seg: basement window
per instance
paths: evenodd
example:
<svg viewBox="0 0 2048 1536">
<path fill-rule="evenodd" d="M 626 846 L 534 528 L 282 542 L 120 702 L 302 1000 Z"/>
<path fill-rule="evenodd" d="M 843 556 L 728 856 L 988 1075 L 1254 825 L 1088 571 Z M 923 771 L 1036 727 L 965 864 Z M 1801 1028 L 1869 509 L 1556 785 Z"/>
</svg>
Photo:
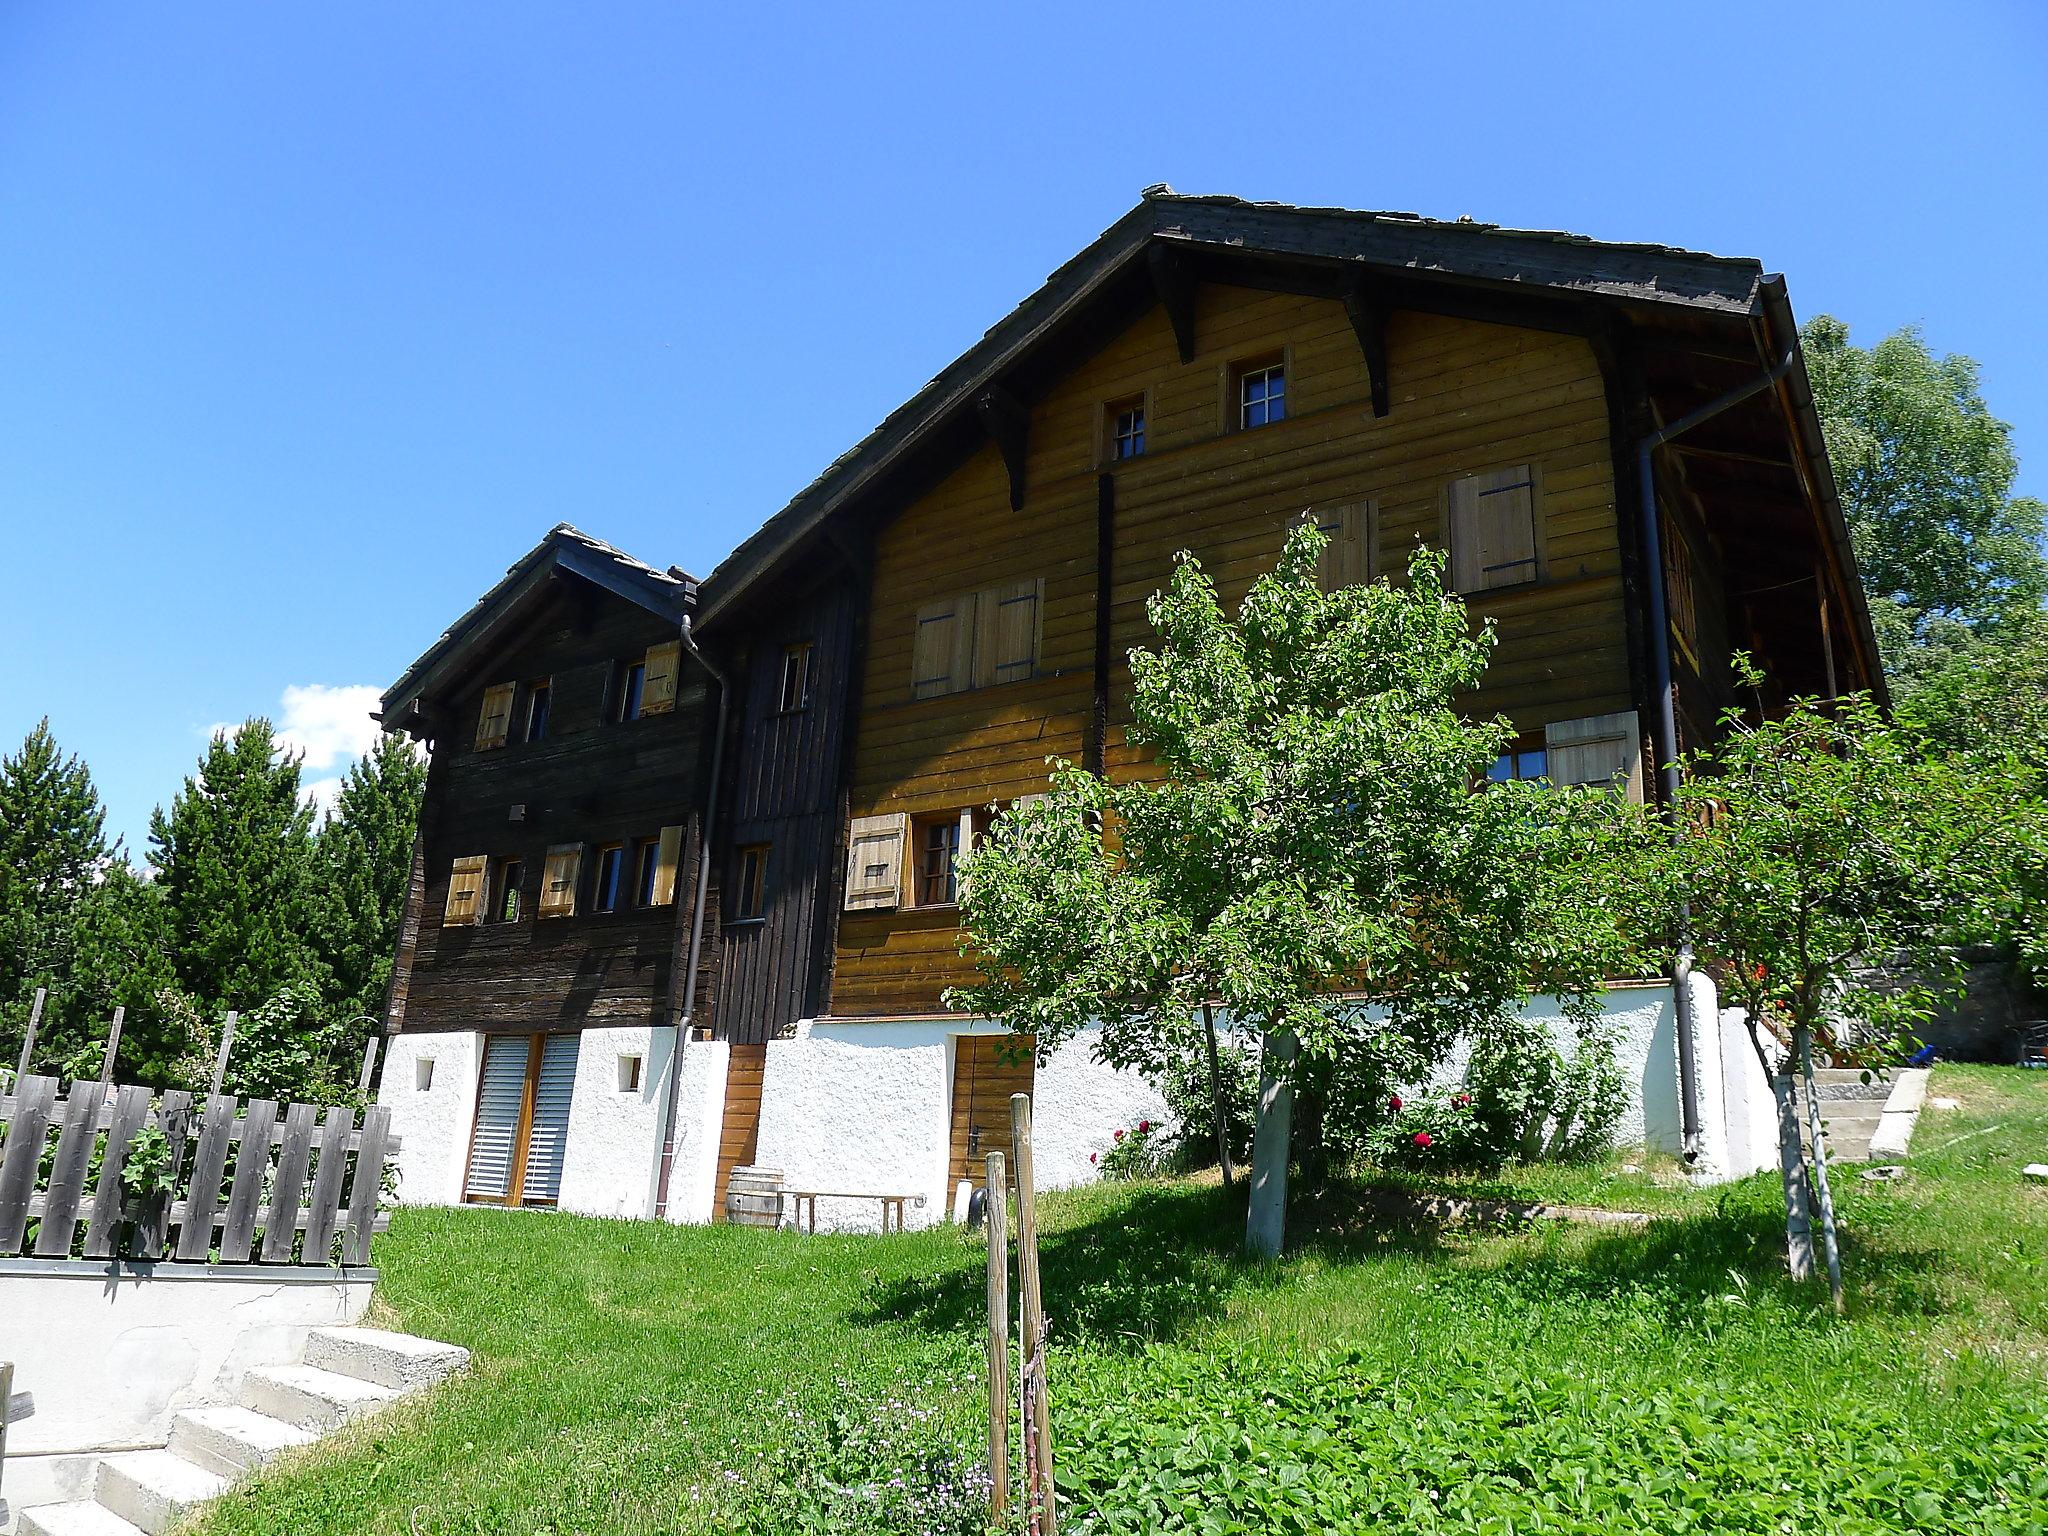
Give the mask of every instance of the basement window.
<svg viewBox="0 0 2048 1536">
<path fill-rule="evenodd" d="M 622 1054 L 617 1057 L 617 1088 L 619 1093 L 634 1093 L 640 1090 L 642 1077 L 643 1057 L 637 1054 Z"/>
<path fill-rule="evenodd" d="M 415 1059 L 415 1091 L 426 1092 L 431 1090 L 433 1082 L 435 1059 L 431 1057 L 423 1057 Z"/>
</svg>

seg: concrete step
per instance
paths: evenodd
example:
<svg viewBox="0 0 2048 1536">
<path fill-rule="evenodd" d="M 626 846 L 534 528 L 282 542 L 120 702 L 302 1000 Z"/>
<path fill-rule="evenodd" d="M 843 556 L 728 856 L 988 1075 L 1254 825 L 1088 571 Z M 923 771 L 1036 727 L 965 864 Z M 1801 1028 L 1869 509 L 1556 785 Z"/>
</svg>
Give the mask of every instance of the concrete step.
<svg viewBox="0 0 2048 1536">
<path fill-rule="evenodd" d="M 399 1396 L 394 1390 L 355 1377 L 309 1365 L 258 1367 L 245 1374 L 242 1390 L 243 1406 L 307 1430 L 324 1431 L 381 1408 Z"/>
<path fill-rule="evenodd" d="M 187 1510 L 224 1492 L 229 1485 L 226 1479 L 166 1449 L 126 1453 L 102 1458 L 96 1479 L 95 1494 L 98 1502 L 151 1536 L 162 1536 Z"/>
<path fill-rule="evenodd" d="M 32 1507 L 21 1511 L 15 1536 L 147 1536 L 140 1528 L 96 1501 L 85 1500 Z"/>
<path fill-rule="evenodd" d="M 245 1407 L 226 1405 L 183 1410 L 173 1417 L 167 1448 L 193 1463 L 235 1482 L 286 1450 L 312 1443 L 317 1437 L 313 1432 Z"/>
<path fill-rule="evenodd" d="M 399 1392 L 410 1392 L 436 1383 L 466 1368 L 470 1358 L 468 1349 L 402 1333 L 358 1327 L 332 1327 L 311 1330 L 303 1357 L 305 1364 L 368 1381 Z"/>
</svg>

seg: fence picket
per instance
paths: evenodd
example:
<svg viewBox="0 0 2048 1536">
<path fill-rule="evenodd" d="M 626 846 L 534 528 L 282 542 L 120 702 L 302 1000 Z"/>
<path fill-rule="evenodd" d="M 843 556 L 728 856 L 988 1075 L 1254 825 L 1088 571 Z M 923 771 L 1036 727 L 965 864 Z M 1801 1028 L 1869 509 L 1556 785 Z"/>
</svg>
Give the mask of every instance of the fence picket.
<svg viewBox="0 0 2048 1536">
<path fill-rule="evenodd" d="M 264 1224 L 262 1261 L 272 1263 L 291 1262 L 294 1249 L 301 1198 L 308 1169 L 317 1108 L 309 1104 L 294 1103 L 289 1106 L 273 1189 Z"/>
<path fill-rule="evenodd" d="M 303 1263 L 328 1263 L 338 1219 L 348 1160 L 348 1143 L 354 1124 L 354 1112 L 345 1106 L 328 1106 L 319 1146 L 319 1154 L 305 1228 Z"/>
<path fill-rule="evenodd" d="M 147 1120 L 151 1097 L 149 1088 L 125 1085 L 117 1090 L 112 1126 L 108 1132 L 85 1241 L 86 1256 L 95 1258 L 114 1257 L 120 1243 L 124 1194 L 121 1175 L 129 1144 Z"/>
<path fill-rule="evenodd" d="M 176 1257 L 184 1261 L 202 1261 L 209 1257 L 230 1142 L 239 1102 L 231 1096 L 213 1095 L 206 1100 L 179 1232 Z"/>
<path fill-rule="evenodd" d="M 96 1139 L 95 1124 L 104 1093 L 95 1086 L 74 1080 L 65 1108 L 66 1112 L 47 1189 L 35 1251 L 38 1256 L 68 1257 L 74 1239 L 92 1150 Z"/>
<path fill-rule="evenodd" d="M 190 1140 L 192 1096 L 188 1091 L 171 1090 L 162 1094 L 156 1118 L 167 1140 L 167 1166 L 173 1191 L 181 1181 Z M 164 1256 L 169 1232 L 171 1193 L 167 1191 L 153 1197 L 137 1230 L 133 1251 L 139 1256 L 154 1260 Z"/>
<path fill-rule="evenodd" d="M 368 1263 L 382 1183 L 390 1121 L 390 1108 L 380 1104 L 366 1109 L 351 1190 L 351 1196 L 342 1259 L 343 1265 L 360 1265 Z"/>
<path fill-rule="evenodd" d="M 274 1100 L 251 1100 L 243 1124 L 240 1147 L 220 1244 L 222 1262 L 239 1263 L 248 1261 L 253 1240 L 256 1216 L 264 1181 L 269 1168 L 269 1150 L 278 1107 Z"/>
<path fill-rule="evenodd" d="M 4 1154 L 0 1154 L 0 1253 L 13 1254 L 20 1251 L 30 1202 L 38 1176 L 57 1084 L 53 1078 L 30 1076 L 18 1085 L 9 1122 Z"/>
</svg>

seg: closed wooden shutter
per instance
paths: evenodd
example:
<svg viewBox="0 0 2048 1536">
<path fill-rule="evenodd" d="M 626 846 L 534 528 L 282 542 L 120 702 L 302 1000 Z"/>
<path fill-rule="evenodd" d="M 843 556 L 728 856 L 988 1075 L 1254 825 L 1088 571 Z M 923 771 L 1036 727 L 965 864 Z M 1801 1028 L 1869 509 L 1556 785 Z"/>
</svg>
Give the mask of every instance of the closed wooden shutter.
<svg viewBox="0 0 2048 1536">
<path fill-rule="evenodd" d="M 551 1035 L 544 1038 L 534 1088 L 521 1189 L 521 1204 L 557 1202 L 565 1159 L 570 1111 L 579 1053 L 579 1035 Z"/>
<path fill-rule="evenodd" d="M 908 817 L 901 813 L 853 818 L 850 829 L 844 906 L 849 910 L 892 909 L 900 905 L 903 851 L 908 832 Z"/>
<path fill-rule="evenodd" d="M 673 712 L 676 697 L 681 655 L 681 641 L 670 641 L 650 647 L 645 654 L 643 683 L 640 712 L 642 716 Z"/>
<path fill-rule="evenodd" d="M 677 825 L 661 828 L 650 904 L 667 905 L 673 902 L 684 827 Z"/>
<path fill-rule="evenodd" d="M 973 664 L 973 686 L 982 687 L 1028 679 L 1036 675 L 1041 628 L 1043 579 L 1031 578 L 991 587 L 977 594 L 977 628 Z"/>
<path fill-rule="evenodd" d="M 1309 514 L 1328 541 L 1318 557 L 1317 575 L 1319 587 L 1326 592 L 1369 582 L 1373 576 L 1374 546 L 1377 523 L 1376 505 L 1369 501 L 1316 509 Z"/>
<path fill-rule="evenodd" d="M 490 1036 L 486 1040 L 464 1197 L 473 1200 L 504 1202 L 510 1195 L 524 1112 L 529 1058 L 529 1040 L 522 1036 Z"/>
<path fill-rule="evenodd" d="M 476 750 L 485 750 L 503 747 L 507 742 L 512 711 L 517 688 L 516 683 L 508 682 L 490 686 L 484 693 L 475 740 Z"/>
<path fill-rule="evenodd" d="M 1461 593 L 1532 582 L 1538 575 L 1535 533 L 1535 485 L 1529 466 L 1524 465 L 1461 478 L 1449 486 L 1449 518 L 1453 585 Z"/>
<path fill-rule="evenodd" d="M 553 845 L 548 849 L 544 867 L 538 915 L 543 918 L 574 915 L 576 908 L 577 889 L 580 877 L 581 843 Z"/>
<path fill-rule="evenodd" d="M 964 594 L 928 603 L 918 611 L 913 647 L 912 697 L 916 699 L 934 697 L 965 689 L 971 684 L 976 595 Z"/>
<path fill-rule="evenodd" d="M 489 860 L 484 856 L 465 856 L 453 861 L 443 920 L 444 925 L 467 925 L 481 922 L 484 906 L 484 888 Z"/>
<path fill-rule="evenodd" d="M 1638 716 L 1633 710 L 1552 723 L 1545 728 L 1548 775 L 1553 784 L 1564 785 L 1617 783 L 1631 799 L 1641 803 L 1644 793 Z"/>
</svg>

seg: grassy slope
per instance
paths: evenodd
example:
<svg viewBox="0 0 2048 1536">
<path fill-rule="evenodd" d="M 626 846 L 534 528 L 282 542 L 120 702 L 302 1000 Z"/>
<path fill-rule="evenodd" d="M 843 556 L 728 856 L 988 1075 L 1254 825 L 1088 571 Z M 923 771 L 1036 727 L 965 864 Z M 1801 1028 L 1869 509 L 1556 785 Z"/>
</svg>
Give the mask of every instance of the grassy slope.
<svg viewBox="0 0 2048 1536">
<path fill-rule="evenodd" d="M 1560 1231 L 1466 1236 L 1397 1231 L 1347 1219 L 1340 1195 L 1295 1224 L 1300 1244 L 1278 1270 L 1236 1261 L 1239 1208 L 1220 1190 L 1185 1185 L 1096 1188 L 1049 1202 L 1044 1284 L 1057 1329 L 1055 1396 L 1081 1501 L 1105 1528 L 1315 1529 L 1345 1515 L 1426 1530 L 1768 1529 L 1783 1518 L 1809 1529 L 2041 1529 L 2048 1481 L 2014 1469 L 2039 1462 L 2048 1437 L 2036 1414 L 2048 1341 L 2048 1191 L 2021 1183 L 2019 1166 L 2048 1154 L 2048 1080 L 1998 1069 L 1948 1068 L 1932 1088 L 1964 1104 L 1922 1118 L 1910 1181 L 1886 1188 L 1844 1180 L 1852 1318 L 1838 1324 L 1780 1278 L 1770 1183 L 1675 1196 L 1648 1177 L 1605 1180 L 1609 1203 L 1676 1211 L 1644 1233 Z M 800 1529 L 763 1511 L 763 1479 L 858 1476 L 860 1425 L 894 1416 L 915 1448 L 976 1447 L 982 1252 L 952 1229 L 880 1240 L 686 1229 L 474 1210 L 403 1212 L 380 1247 L 385 1321 L 477 1351 L 468 1380 L 353 1431 L 223 1502 L 200 1526 L 210 1533 Z M 1580 1173 L 1517 1178 L 1514 1193 L 1591 1202 L 1604 1180 Z"/>
</svg>

